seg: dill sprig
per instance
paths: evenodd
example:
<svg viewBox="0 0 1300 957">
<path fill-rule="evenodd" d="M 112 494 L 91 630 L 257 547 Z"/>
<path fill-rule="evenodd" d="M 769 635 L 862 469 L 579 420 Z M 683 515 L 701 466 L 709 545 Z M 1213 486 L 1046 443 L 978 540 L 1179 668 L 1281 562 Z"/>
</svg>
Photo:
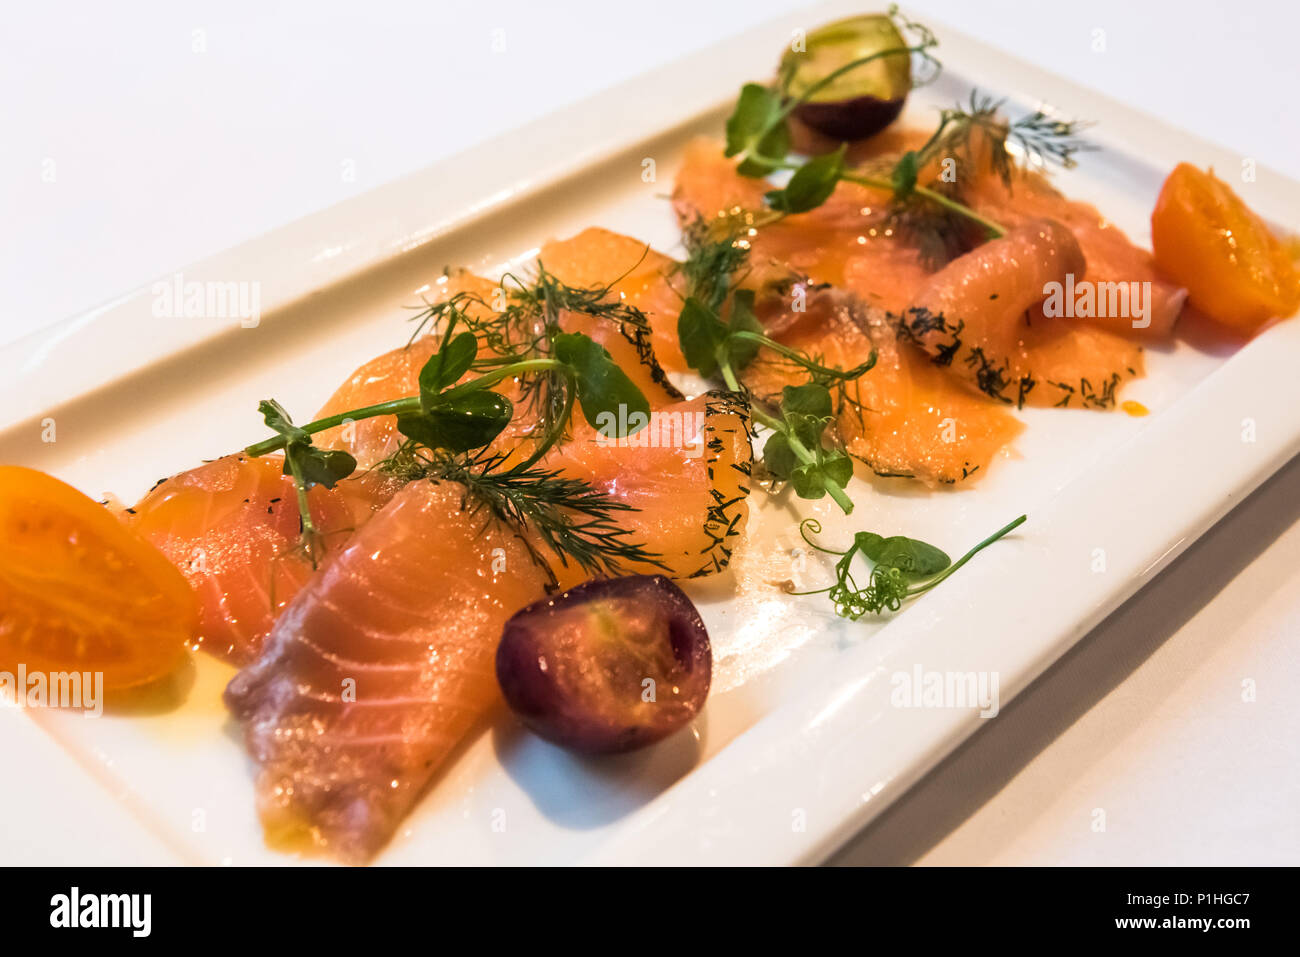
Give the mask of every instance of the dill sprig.
<svg viewBox="0 0 1300 957">
<path fill-rule="evenodd" d="M 967 106 L 957 105 L 941 112 L 939 125 L 928 141 L 917 152 L 920 166 L 942 157 L 961 156 L 971 159 L 975 134 L 981 133 L 990 151 L 989 160 L 993 169 L 1007 186 L 1011 185 L 1015 162 L 1007 143 L 1015 144 L 1027 164 L 1039 166 L 1056 165 L 1070 170 L 1077 165 L 1076 154 L 1096 148 L 1079 135 L 1091 124 L 1082 121 L 1064 120 L 1047 115 L 1041 109 L 1010 122 L 1000 114 L 1006 101 L 972 90 Z"/>
<path fill-rule="evenodd" d="M 405 468 L 404 477 L 416 476 L 453 481 L 464 485 L 475 502 L 518 533 L 536 563 L 546 572 L 553 585 L 559 582 L 552 560 L 567 568 L 570 560 L 592 577 L 628 575 L 634 568 L 652 566 L 671 572 L 658 555 L 632 539 L 633 532 L 619 523 L 618 516 L 638 510 L 589 484 L 586 480 L 565 475 L 561 471 L 532 466 L 503 467 L 509 455 L 498 453 L 451 456 L 409 450 L 399 468 Z"/>
<path fill-rule="evenodd" d="M 683 244 L 687 254 L 686 259 L 673 267 L 673 272 L 683 278 L 683 298 L 694 297 L 715 311 L 720 309 L 736 283 L 735 277 L 744 272 L 748 264 L 749 248 L 739 240 L 746 226 L 721 220 L 707 221 L 702 216 L 697 216 L 683 228 Z"/>
<path fill-rule="evenodd" d="M 556 338 L 564 334 L 560 317 L 567 311 L 614 324 L 625 339 L 635 347 L 640 362 L 649 368 L 653 380 L 672 396 L 678 394 L 654 356 L 649 318 L 639 309 L 623 300 L 614 290 L 615 285 L 640 265 L 649 251 L 648 245 L 641 258 L 621 275 L 600 286 L 580 287 L 563 282 L 539 260 L 532 274 L 504 273 L 490 299 L 472 291 L 461 291 L 444 300 L 426 304 L 410 319 L 415 325 L 411 341 L 425 333 L 441 337 L 458 324 L 475 334 L 485 348 L 473 362 L 475 370 L 485 371 L 554 355 Z M 536 449 L 530 461 L 536 461 L 544 450 L 567 438 L 573 395 L 563 370 L 548 368 L 521 375 L 517 378 L 516 418 L 527 423 Z"/>
<path fill-rule="evenodd" d="M 412 341 L 425 332 L 439 336 L 454 320 L 475 333 L 491 353 L 477 360 L 479 364 L 504 363 L 550 353 L 552 339 L 561 332 L 560 313 L 568 311 L 615 323 L 629 339 L 639 332 L 649 335 L 651 323 L 642 311 L 627 303 L 613 291 L 614 286 L 640 265 L 649 249 L 648 245 L 642 258 L 623 274 L 602 286 L 582 287 L 565 284 L 538 260 L 534 275 L 504 274 L 491 301 L 474 292 L 461 291 L 444 300 L 426 304 L 410 320 L 415 323 Z"/>
</svg>

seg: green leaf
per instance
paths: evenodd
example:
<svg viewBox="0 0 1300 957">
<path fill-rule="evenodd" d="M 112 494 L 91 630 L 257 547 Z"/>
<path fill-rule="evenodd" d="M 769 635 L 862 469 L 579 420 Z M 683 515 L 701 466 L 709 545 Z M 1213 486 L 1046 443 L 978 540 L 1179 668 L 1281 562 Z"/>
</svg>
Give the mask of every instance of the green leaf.
<svg viewBox="0 0 1300 957">
<path fill-rule="evenodd" d="M 737 171 L 740 175 L 752 178 L 759 178 L 767 175 L 777 168 L 777 163 L 784 160 L 791 148 L 791 138 L 786 122 L 778 121 L 775 126 L 758 141 L 754 155 L 749 156 L 737 166 Z"/>
<path fill-rule="evenodd" d="M 787 386 L 783 387 L 781 408 L 783 414 L 796 414 L 829 419 L 833 413 L 832 401 L 827 388 L 814 382 L 798 386 Z"/>
<path fill-rule="evenodd" d="M 847 454 L 837 449 L 824 450 L 821 459 L 821 468 L 825 478 L 842 488 L 846 486 L 853 476 L 853 463 Z"/>
<path fill-rule="evenodd" d="M 813 383 L 798 386 L 787 386 L 783 388 L 781 408 L 784 430 L 773 435 L 764 446 L 764 462 L 770 472 L 778 478 L 788 479 L 801 498 L 816 499 L 823 497 L 831 485 L 842 489 L 853 476 L 853 462 L 842 450 L 822 447 L 822 436 L 833 417 L 831 397 L 826 387 Z M 793 452 L 792 439 L 805 449 L 813 461 L 803 461 Z"/>
<path fill-rule="evenodd" d="M 907 151 L 900 159 L 892 171 L 890 177 L 894 190 L 895 198 L 900 200 L 908 198 L 915 189 L 919 171 L 919 157 L 915 151 Z"/>
<path fill-rule="evenodd" d="M 922 541 L 902 536 L 882 538 L 875 536 L 876 540 L 869 543 L 870 547 L 861 548 L 864 554 L 879 565 L 896 568 L 905 574 L 914 577 L 929 577 L 945 570 L 951 563 L 949 556 L 938 548 Z"/>
<path fill-rule="evenodd" d="M 802 498 L 812 500 L 821 499 L 826 493 L 826 486 L 825 477 L 820 467 L 814 463 L 797 466 L 790 475 L 790 481 L 796 492 Z"/>
<path fill-rule="evenodd" d="M 784 420 L 787 432 L 812 453 L 816 454 L 821 448 L 821 438 L 830 421 L 828 418 L 791 412 L 784 415 Z"/>
<path fill-rule="evenodd" d="M 755 292 L 748 289 L 739 289 L 733 292 L 728 324 L 728 332 L 746 331 L 761 335 L 766 331 L 754 312 Z M 733 367 L 737 369 L 743 368 L 753 360 L 759 351 L 760 343 L 745 339 L 731 338 L 727 344 L 727 353 Z"/>
<path fill-rule="evenodd" d="M 757 145 L 780 112 L 781 102 L 778 94 L 759 84 L 751 83 L 743 86 L 734 111 L 726 123 L 726 156 L 735 156 Z"/>
<path fill-rule="evenodd" d="M 865 556 L 870 557 L 877 552 L 883 543 L 884 538 L 878 534 L 873 532 L 859 532 L 855 534 L 855 546 Z"/>
<path fill-rule="evenodd" d="M 294 425 L 287 411 L 274 399 L 259 401 L 258 411 L 263 415 L 265 424 L 278 434 L 284 436 L 288 443 L 301 442 L 310 442 L 310 436 L 302 429 Z"/>
<path fill-rule="evenodd" d="M 292 456 L 302 481 L 307 488 L 318 483 L 332 490 L 337 482 L 348 477 L 355 471 L 357 464 L 355 458 L 346 451 L 319 449 L 311 446 L 294 443 L 286 447 L 286 459 L 283 471 L 286 475 L 293 475 L 289 460 Z"/>
<path fill-rule="evenodd" d="M 510 422 L 513 413 L 513 404 L 505 396 L 486 390 L 477 390 L 449 399 L 436 402 L 427 412 L 401 414 L 397 416 L 397 427 L 402 434 L 429 448 L 445 449 L 458 453 L 488 445 Z"/>
<path fill-rule="evenodd" d="M 422 406 L 427 410 L 432 404 L 437 394 L 457 382 L 470 368 L 477 353 L 478 344 L 475 334 L 471 332 L 462 332 L 444 343 L 422 368 L 419 379 Z"/>
<path fill-rule="evenodd" d="M 588 423 L 597 428 L 608 428 L 609 417 L 621 425 L 633 422 L 639 423 L 625 434 L 634 434 L 650 422 L 650 404 L 641 391 L 614 361 L 606 349 L 583 333 L 560 333 L 553 338 L 554 356 L 574 369 L 576 376 L 578 401 Z"/>
<path fill-rule="evenodd" d="M 688 365 L 707 378 L 716 374 L 718 366 L 718 348 L 726 338 L 727 328 L 712 310 L 694 297 L 688 297 L 683 306 L 678 321 L 678 334 L 680 346 Z"/>
<path fill-rule="evenodd" d="M 763 451 L 763 462 L 769 472 L 778 479 L 788 481 L 799 463 L 790 446 L 785 434 L 780 432 L 774 432 L 766 441 Z"/>
<path fill-rule="evenodd" d="M 845 170 L 844 161 L 847 144 L 842 144 L 835 152 L 821 155 L 807 162 L 796 171 L 784 189 L 771 191 L 765 194 L 769 205 L 777 211 L 788 213 L 802 213 L 821 205 L 829 198 Z"/>
</svg>

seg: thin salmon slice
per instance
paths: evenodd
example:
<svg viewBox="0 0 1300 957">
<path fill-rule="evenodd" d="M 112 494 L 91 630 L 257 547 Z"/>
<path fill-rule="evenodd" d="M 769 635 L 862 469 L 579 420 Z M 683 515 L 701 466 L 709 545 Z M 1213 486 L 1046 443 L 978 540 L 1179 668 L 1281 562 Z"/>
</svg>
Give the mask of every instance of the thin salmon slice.
<svg viewBox="0 0 1300 957">
<path fill-rule="evenodd" d="M 915 290 L 931 273 L 919 251 L 901 240 L 889 224 L 886 194 L 851 183 L 840 183 L 825 204 L 807 213 L 789 216 L 775 223 L 752 229 L 739 240 L 750 248 L 748 285 L 759 286 L 781 283 L 792 271 L 817 283 L 829 284 L 854 293 L 866 304 L 897 313 L 906 308 Z M 765 205 L 764 194 L 772 187 L 764 180 L 741 177 L 733 160 L 725 157 L 718 142 L 699 137 L 689 144 L 673 192 L 674 208 L 683 227 L 701 219 L 708 223 L 724 219 L 733 226 L 745 227 Z"/>
<path fill-rule="evenodd" d="M 954 260 L 922 285 L 900 322 L 901 332 L 972 389 L 1006 404 L 1110 409 L 1115 403 L 1119 386 L 1143 372 L 1142 350 L 1138 344 L 1096 327 L 1080 324 L 1075 319 L 1043 315 L 1042 304 L 1049 283 L 1065 284 L 1066 277 L 1084 278 L 1085 258 L 1072 230 L 1051 220 L 1030 220 Z"/>
<path fill-rule="evenodd" d="M 418 394 L 420 371 L 439 346 L 438 337 L 426 335 L 365 362 L 342 384 L 315 416 L 319 419 L 397 398 Z M 584 333 L 603 346 L 654 405 L 682 399 L 659 363 L 649 329 L 561 309 L 560 324 L 565 331 Z M 317 446 L 347 450 L 357 459 L 360 468 L 370 468 L 393 454 L 403 441 L 394 416 L 377 416 L 323 431 L 316 439 Z M 452 273 L 438 287 L 433 302 L 443 301 L 463 292 L 470 296 L 462 301 L 462 308 L 477 318 L 490 319 L 494 302 L 499 300 L 500 284 L 464 271 Z M 493 448 L 504 452 L 518 447 L 527 452 L 526 441 L 533 437 L 536 420 L 519 407 L 514 418 L 493 444 Z M 561 276 L 562 281 L 583 288 L 602 288 L 611 280 L 595 278 L 599 273 L 587 272 L 571 280 Z M 493 390 L 519 403 L 518 380 L 508 380 Z M 480 355 L 489 354 L 486 342 L 480 343 Z M 466 380 L 481 373 L 468 372 Z"/>
<path fill-rule="evenodd" d="M 573 564 L 557 568 L 557 580 L 532 557 L 545 549 L 534 535 L 526 542 L 458 483 L 420 480 L 407 485 L 348 541 L 348 546 L 303 587 L 275 624 L 258 660 L 235 677 L 226 692 L 227 705 L 243 727 L 249 751 L 258 766 L 258 805 L 270 843 L 325 850 L 351 862 L 365 862 L 381 849 L 453 749 L 500 701 L 492 662 L 505 619 L 553 587 L 570 587 L 588 576 Z M 750 451 L 745 412 L 728 397 L 707 395 L 656 413 L 659 445 L 609 445 L 587 426 L 543 463 L 640 509 L 616 518 L 679 578 L 705 574 L 724 568 L 746 519 Z"/>
<path fill-rule="evenodd" d="M 748 408 L 729 393 L 713 392 L 654 410 L 646 427 L 623 439 L 603 436 L 585 424 L 576 428 L 574 438 L 546 457 L 545 467 L 559 469 L 564 475 L 585 480 L 596 489 L 637 510 L 619 515 L 620 524 L 631 530 L 630 540 L 641 542 L 658 555 L 659 564 L 629 565 L 627 573 L 666 573 L 675 578 L 697 578 L 724 570 L 747 525 L 752 457 Z"/>
<path fill-rule="evenodd" d="M 843 291 L 823 287 L 808 289 L 804 311 L 794 312 L 781 300 L 760 300 L 758 312 L 769 336 L 786 345 L 820 354 L 822 362 L 838 368 L 853 368 L 868 360 L 874 347 L 878 359 L 872 369 L 834 394 L 837 404 L 836 427 L 847 451 L 882 477 L 909 477 L 933 487 L 960 483 L 986 473 L 999 454 L 1023 429 L 1023 423 L 997 405 L 954 386 L 952 379 L 915 348 L 898 340 L 894 319 L 882 310 L 872 309 Z M 783 386 L 805 382 L 807 375 L 763 351 L 742 374 L 743 383 L 760 398 L 775 404 Z"/>
<path fill-rule="evenodd" d="M 254 458 L 239 454 L 224 457 L 162 481 L 122 517 L 160 550 L 184 574 L 200 599 L 200 624 L 195 643 L 201 649 L 233 664 L 245 664 L 255 658 L 275 619 L 312 575 L 311 565 L 299 546 L 300 520 L 293 480 L 282 474 L 283 457 L 276 455 Z M 313 516 L 327 543 L 326 562 L 392 493 L 392 488 L 375 475 L 340 482 L 333 491 L 317 485 L 308 494 Z"/>
<path fill-rule="evenodd" d="M 1112 283 L 1129 285 L 1128 308 L 1116 308 L 1109 295 L 1098 297 L 1106 305 L 1093 308 L 1105 312 L 1079 320 L 1134 339 L 1158 341 L 1170 339 L 1187 299 L 1187 289 L 1163 279 L 1157 272 L 1152 254 L 1134 244 L 1123 231 L 1101 215 L 1094 205 L 1065 198 L 1040 172 L 1015 170 L 1010 187 L 992 172 L 976 177 L 968 198 L 976 210 L 1005 226 L 1014 227 L 1036 219 L 1049 219 L 1067 225 L 1077 240 L 1085 260 L 1088 281 L 1104 292 Z M 1133 302 L 1136 295 L 1149 296 L 1146 316 L 1137 317 Z"/>
<path fill-rule="evenodd" d="M 277 622 L 259 659 L 232 680 L 224 696 L 258 768 L 257 799 L 268 842 L 275 846 L 323 850 L 351 863 L 364 863 L 380 850 L 466 733 L 500 702 L 493 659 L 503 625 L 513 612 L 544 595 L 545 577 L 522 540 L 467 498 L 465 487 L 446 482 L 416 481 L 407 485 L 353 537 L 347 548 L 302 589 Z"/>
<path fill-rule="evenodd" d="M 878 364 L 845 390 L 836 421 L 847 450 L 882 475 L 911 477 L 930 485 L 950 485 L 983 475 L 1002 449 L 1021 432 L 1021 423 L 996 405 L 971 394 L 912 343 L 897 341 L 897 325 L 888 316 L 904 312 L 929 273 L 917 252 L 886 233 L 882 193 L 843 183 L 822 208 L 753 231 L 743 240 L 750 243 L 752 272 L 745 285 L 788 291 L 780 297 L 761 296 L 759 309 L 769 335 L 839 368 L 854 368 L 876 351 Z M 673 194 L 682 223 L 738 216 L 761 207 L 766 184 L 740 176 L 713 140 L 699 139 L 691 142 Z M 744 383 L 766 401 L 776 401 L 782 387 L 806 379 L 785 364 L 760 357 L 744 374 Z M 801 311 L 793 303 L 796 288 L 804 293 Z"/>
<path fill-rule="evenodd" d="M 612 293 L 645 314 L 651 327 L 650 345 L 657 360 L 666 370 L 685 373 L 689 368 L 680 349 L 676 326 L 683 298 L 672 282 L 677 262 L 636 239 L 598 227 L 591 227 L 568 239 L 548 242 L 541 249 L 539 259 L 545 268 L 567 285 L 583 288 L 601 288 L 610 284 Z"/>
</svg>

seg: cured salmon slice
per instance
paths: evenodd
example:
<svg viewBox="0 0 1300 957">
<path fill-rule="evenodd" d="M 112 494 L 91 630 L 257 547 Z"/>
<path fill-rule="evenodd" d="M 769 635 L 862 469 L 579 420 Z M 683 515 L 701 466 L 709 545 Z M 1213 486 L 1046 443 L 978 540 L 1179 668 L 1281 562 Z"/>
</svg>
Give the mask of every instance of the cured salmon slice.
<svg viewBox="0 0 1300 957">
<path fill-rule="evenodd" d="M 545 577 L 523 540 L 468 498 L 465 487 L 449 482 L 416 481 L 407 485 L 355 535 L 346 548 L 302 589 L 275 625 L 258 660 L 233 678 L 224 700 L 243 730 L 247 747 L 258 768 L 257 801 L 269 844 L 325 850 L 350 863 L 364 863 L 381 849 L 458 743 L 500 700 L 493 659 L 505 621 L 521 607 L 544 596 Z"/>
<path fill-rule="evenodd" d="M 950 485 L 983 476 L 999 451 L 1021 432 L 1021 423 L 991 402 L 972 395 L 912 343 L 897 341 L 898 323 L 888 316 L 903 313 L 929 273 L 917 251 L 887 234 L 882 193 L 842 183 L 827 203 L 816 210 L 750 231 L 743 241 L 750 243 L 752 272 L 744 284 L 783 292 L 778 296 L 760 295 L 760 315 L 770 336 L 839 368 L 853 368 L 877 351 L 877 365 L 844 390 L 836 422 L 847 450 L 882 475 L 911 477 L 930 485 Z M 673 194 L 677 212 L 684 225 L 699 219 L 734 218 L 763 205 L 764 182 L 741 177 L 713 140 L 699 139 L 691 142 Z M 776 401 L 783 386 L 806 381 L 806 375 L 763 355 L 743 373 L 744 383 L 765 401 Z M 795 290 L 802 291 L 802 312 L 794 306 Z"/>
<path fill-rule="evenodd" d="M 748 517 L 752 456 L 748 407 L 730 393 L 712 392 L 655 410 L 645 428 L 625 438 L 607 438 L 587 425 L 575 430 L 574 438 L 546 457 L 546 468 L 558 468 L 567 476 L 580 479 L 636 510 L 619 516 L 620 524 L 632 530 L 631 539 L 643 543 L 658 556 L 659 565 L 647 563 L 625 569 L 630 574 L 668 573 L 673 578 L 696 578 L 719 572 L 728 566 L 734 546 L 741 540 Z"/>
<path fill-rule="evenodd" d="M 539 259 L 546 269 L 566 284 L 582 288 L 601 288 L 610 284 L 611 292 L 646 315 L 651 328 L 650 345 L 657 360 L 666 370 L 685 373 L 689 368 L 681 352 L 676 329 L 677 318 L 681 310 L 682 296 L 672 283 L 676 262 L 637 239 L 592 226 L 569 239 L 548 241 L 540 250 Z"/>
<path fill-rule="evenodd" d="M 1030 220 L 954 260 L 924 283 L 901 318 L 900 331 L 971 388 L 1005 404 L 1048 406 L 1106 408 L 1114 406 L 1119 385 L 1143 372 L 1141 346 L 1096 327 L 1080 326 L 1075 319 L 1045 316 L 1041 307 L 1047 287 L 1054 282 L 1063 285 L 1067 276 L 1083 278 L 1085 258 L 1071 229 L 1050 220 Z"/>
<path fill-rule="evenodd" d="M 236 665 L 253 660 L 276 617 L 314 573 L 299 546 L 300 520 L 293 480 L 282 474 L 283 457 L 276 455 L 254 458 L 239 454 L 224 457 L 163 481 L 123 515 L 124 520 L 160 550 L 187 578 L 200 600 L 200 622 L 195 644 L 205 651 Z M 317 485 L 308 494 L 313 517 L 328 546 L 325 562 L 392 492 L 392 487 L 375 475 L 340 482 L 333 491 Z"/>
<path fill-rule="evenodd" d="M 406 346 L 394 349 L 364 363 L 336 391 L 316 415 L 316 419 L 343 414 L 351 410 L 419 393 L 419 372 L 438 347 L 438 338 L 424 335 Z M 566 332 L 582 332 L 604 347 L 654 406 L 682 399 L 658 362 L 650 328 L 561 309 L 559 323 Z M 315 441 L 319 446 L 350 451 L 362 469 L 370 468 L 394 453 L 403 441 L 394 416 L 376 416 L 322 432 Z M 500 300 L 500 284 L 463 271 L 450 274 L 446 283 L 439 284 L 436 301 L 444 301 L 462 292 L 470 295 L 461 301 L 461 308 L 478 319 L 488 319 L 493 315 L 492 304 Z M 507 451 L 528 440 L 535 428 L 535 419 L 520 409 L 492 447 Z M 588 271 L 561 280 L 578 288 L 602 288 L 611 280 L 594 278 L 599 273 Z M 508 380 L 493 389 L 519 403 L 518 381 Z M 480 356 L 489 354 L 489 344 L 480 342 Z M 481 373 L 469 372 L 466 379 Z"/>
<path fill-rule="evenodd" d="M 1047 294 L 1046 282 L 1084 279 L 1087 263 L 1081 244 L 1070 228 L 1057 223 L 1043 233 L 1043 220 L 1027 219 L 1002 239 L 986 242 L 932 273 L 921 256 L 881 218 L 885 193 L 842 182 L 822 207 L 756 230 L 749 238 L 753 257 L 768 264 L 767 280 L 781 266 L 855 293 L 862 301 L 900 317 L 897 328 L 904 339 L 927 348 L 933 361 L 970 387 L 1002 403 L 1101 408 L 1113 406 L 1118 387 L 1144 370 L 1140 346 L 1091 321 L 1045 316 L 1039 305 Z M 732 215 L 742 202 L 757 202 L 762 183 L 741 177 L 715 144 L 699 140 L 689 148 L 675 195 L 680 217 Z M 1117 250 L 1123 234 L 1106 232 L 1106 240 Z M 957 296 L 971 317 L 956 317 Z M 981 303 L 969 291 L 978 283 L 983 290 Z M 1027 189 L 1014 192 L 1008 202 L 1018 203 Z M 719 209 L 719 201 L 738 204 L 730 209 Z M 1152 319 L 1151 334 L 1159 332 L 1158 320 Z M 961 337 L 953 332 L 964 321 Z M 1035 230 L 1043 234 L 1031 244 Z"/>
<path fill-rule="evenodd" d="M 1135 244 L 1091 204 L 1066 198 L 1039 172 L 1014 169 L 1010 188 L 992 172 L 975 178 L 967 197 L 976 210 L 1009 228 L 1037 219 L 1051 219 L 1068 227 L 1077 240 L 1085 260 L 1087 277 L 1094 290 L 1102 291 L 1089 315 L 1078 320 L 1137 340 L 1158 341 L 1170 339 L 1187 299 L 1187 289 L 1163 279 L 1156 271 L 1153 255 Z M 1123 301 L 1106 293 L 1114 284 L 1122 284 Z M 1145 315 L 1137 316 L 1138 296 L 1144 304 Z"/>
<path fill-rule="evenodd" d="M 866 304 L 898 313 L 907 307 L 914 292 L 930 273 L 921 252 L 901 239 L 890 224 L 886 193 L 849 183 L 840 183 L 826 203 L 807 213 L 788 216 L 775 223 L 747 230 L 739 240 L 750 248 L 748 285 L 761 286 L 788 278 L 792 271 L 819 284 L 826 283 L 854 293 Z M 746 227 L 765 204 L 764 195 L 772 186 L 764 180 L 742 177 L 733 160 L 725 157 L 718 142 L 700 137 L 689 144 L 673 192 L 674 207 L 683 228 L 699 220 L 710 222 L 725 220 L 730 228 Z"/>
<path fill-rule="evenodd" d="M 300 590 L 275 624 L 258 659 L 233 679 L 225 694 L 259 769 L 258 804 L 269 841 L 323 849 L 351 862 L 365 862 L 383 846 L 452 750 L 500 700 L 492 662 L 505 619 L 553 587 L 568 587 L 588 577 L 579 567 L 552 562 L 557 581 L 534 558 L 545 549 L 530 529 L 527 541 L 468 489 L 454 482 L 417 480 L 406 485 Z M 750 448 L 746 413 L 731 397 L 708 395 L 659 411 L 637 444 L 609 444 L 584 424 L 575 439 L 549 454 L 543 466 L 587 481 L 600 491 L 638 509 L 614 515 L 630 542 L 642 544 L 678 577 L 705 575 L 725 567 L 746 520 Z"/>
<path fill-rule="evenodd" d="M 874 367 L 835 396 L 838 404 L 836 424 L 846 450 L 881 476 L 914 478 L 930 486 L 951 485 L 985 474 L 998 453 L 1022 431 L 1022 423 L 997 405 L 957 387 L 950 377 L 911 345 L 898 341 L 895 320 L 882 310 L 869 308 L 851 295 L 828 287 L 807 290 L 804 311 L 796 313 L 780 300 L 760 301 L 759 314 L 769 336 L 784 344 L 820 356 L 823 363 L 840 368 L 854 368 L 868 359 L 874 347 L 877 357 Z M 782 387 L 806 381 L 806 374 L 764 352 L 742 373 L 743 383 L 759 397 L 772 403 L 779 401 Z"/>
</svg>

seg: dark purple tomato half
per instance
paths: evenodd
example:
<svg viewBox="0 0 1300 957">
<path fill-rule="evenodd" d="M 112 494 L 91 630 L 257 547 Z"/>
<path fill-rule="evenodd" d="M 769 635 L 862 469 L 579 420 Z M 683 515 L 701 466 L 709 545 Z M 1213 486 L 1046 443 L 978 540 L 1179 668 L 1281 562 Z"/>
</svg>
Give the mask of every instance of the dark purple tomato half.
<svg viewBox="0 0 1300 957">
<path fill-rule="evenodd" d="M 878 133 L 898 117 L 912 86 L 911 53 L 905 52 L 908 44 L 890 15 L 878 14 L 853 17 L 828 24 L 809 33 L 801 47 L 791 47 L 782 58 L 781 71 L 786 80 L 785 94 L 801 101 L 794 111 L 796 117 L 807 126 L 841 142 L 861 139 Z"/>
<path fill-rule="evenodd" d="M 523 723 L 538 735 L 562 747 L 585 753 L 612 753 L 632 750 L 656 742 L 687 725 L 702 709 L 711 683 L 711 649 L 706 629 L 692 602 L 673 582 L 662 576 L 636 576 L 591 581 L 526 607 L 507 621 L 496 657 L 497 677 L 506 701 Z"/>
<path fill-rule="evenodd" d="M 795 108 L 794 115 L 807 126 L 831 138 L 842 141 L 851 141 L 873 135 L 890 125 L 900 114 L 905 104 L 905 98 L 883 100 L 871 95 L 865 95 L 840 101 L 830 102 L 806 102 Z"/>
</svg>

